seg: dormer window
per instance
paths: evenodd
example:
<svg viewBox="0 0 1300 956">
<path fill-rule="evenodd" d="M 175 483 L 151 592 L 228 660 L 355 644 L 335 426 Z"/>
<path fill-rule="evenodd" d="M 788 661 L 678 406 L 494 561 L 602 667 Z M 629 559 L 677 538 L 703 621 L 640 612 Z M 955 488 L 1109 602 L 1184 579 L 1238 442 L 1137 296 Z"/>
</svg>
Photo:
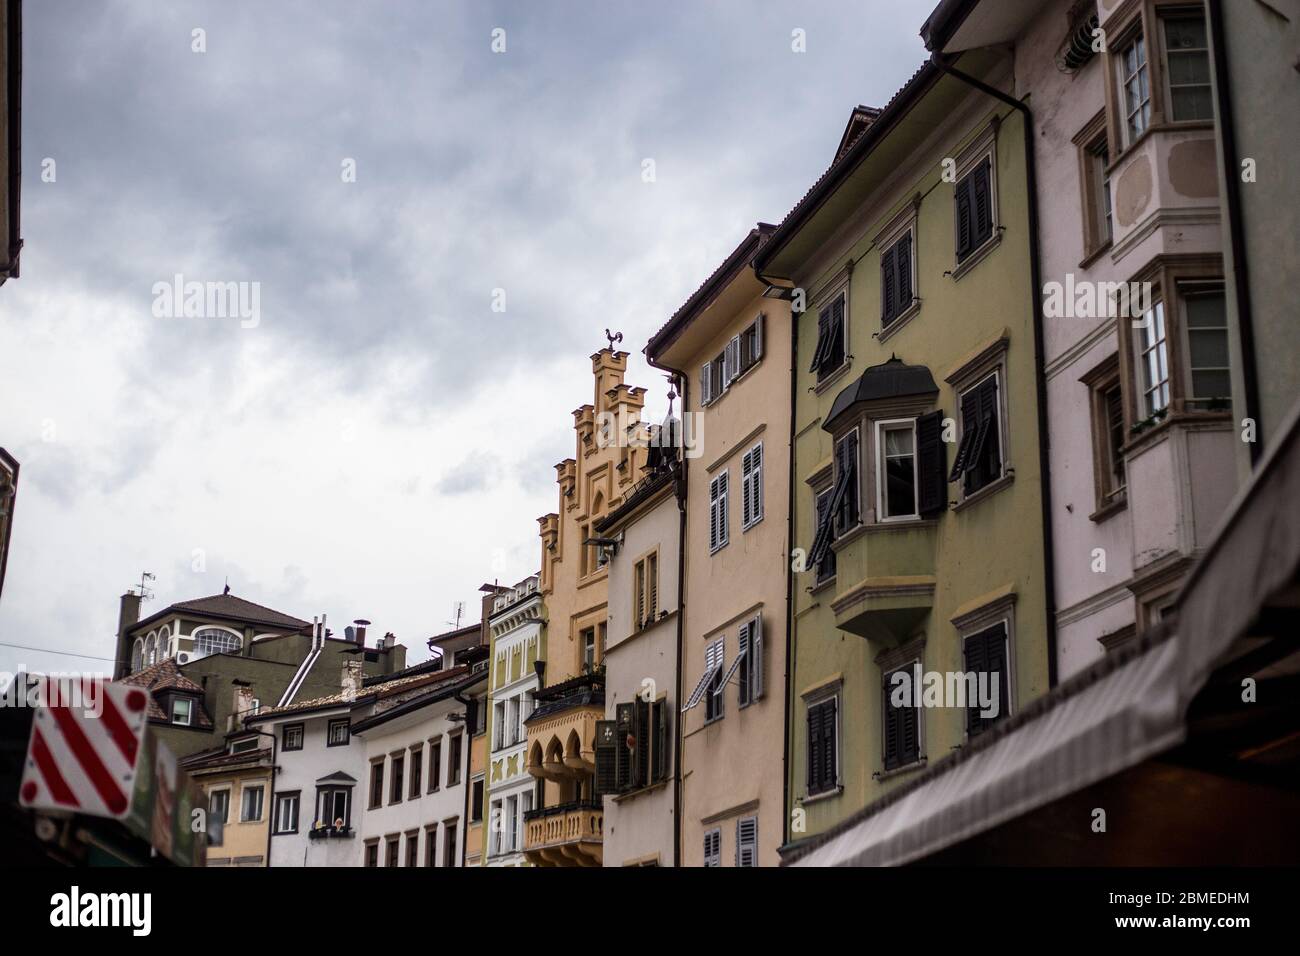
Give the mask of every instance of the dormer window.
<svg viewBox="0 0 1300 956">
<path fill-rule="evenodd" d="M 195 631 L 193 635 L 193 654 L 196 659 L 215 654 L 238 652 L 242 646 L 242 639 L 231 631 L 222 628 L 206 627 Z"/>
<path fill-rule="evenodd" d="M 259 742 L 257 738 L 248 738 L 243 740 L 233 741 L 230 745 L 230 753 L 233 755 L 247 753 L 257 750 L 259 747 Z"/>
<path fill-rule="evenodd" d="M 191 726 L 193 722 L 193 700 L 183 697 L 174 697 L 171 703 L 171 722 L 176 725 L 183 726 Z"/>
</svg>

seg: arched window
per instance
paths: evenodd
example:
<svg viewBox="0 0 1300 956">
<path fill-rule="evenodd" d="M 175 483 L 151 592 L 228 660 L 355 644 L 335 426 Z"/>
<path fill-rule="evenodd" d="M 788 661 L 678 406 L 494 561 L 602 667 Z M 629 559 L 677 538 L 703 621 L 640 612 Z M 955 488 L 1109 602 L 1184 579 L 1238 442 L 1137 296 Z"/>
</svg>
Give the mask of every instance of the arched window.
<svg viewBox="0 0 1300 956">
<path fill-rule="evenodd" d="M 193 651 L 196 658 L 219 653 L 232 653 L 238 651 L 242 645 L 242 641 L 235 633 L 219 628 L 202 628 L 193 633 L 194 644 Z"/>
<path fill-rule="evenodd" d="M 142 639 L 138 638 L 133 643 L 130 668 L 131 672 L 134 673 L 142 669 L 144 665 L 144 644 Z"/>
</svg>

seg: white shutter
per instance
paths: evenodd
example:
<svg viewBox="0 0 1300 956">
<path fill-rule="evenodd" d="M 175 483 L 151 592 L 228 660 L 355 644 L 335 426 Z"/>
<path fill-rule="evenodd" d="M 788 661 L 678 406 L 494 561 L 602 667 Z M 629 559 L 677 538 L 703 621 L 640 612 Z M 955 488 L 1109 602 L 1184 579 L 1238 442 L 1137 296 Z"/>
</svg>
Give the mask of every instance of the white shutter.
<svg viewBox="0 0 1300 956">
<path fill-rule="evenodd" d="M 750 481 L 752 488 L 749 494 L 751 504 L 749 522 L 756 522 L 763 517 L 763 491 L 762 486 L 763 464 L 763 447 L 761 443 L 752 448 L 749 454 L 751 470 Z"/>
<path fill-rule="evenodd" d="M 740 367 L 740 338 L 738 334 L 728 342 L 725 351 L 725 376 L 725 386 L 729 386 L 732 381 L 739 375 Z"/>
<path fill-rule="evenodd" d="M 728 499 L 729 471 L 724 471 L 716 478 L 719 484 L 718 507 L 718 548 L 726 546 L 729 541 L 728 514 L 729 510 Z"/>
<path fill-rule="evenodd" d="M 718 505 L 720 476 L 715 476 L 710 483 L 709 518 L 709 547 L 711 552 L 716 550 L 719 546 L 719 510 Z"/>
<path fill-rule="evenodd" d="M 750 642 L 750 662 L 749 666 L 750 678 L 750 701 L 760 699 L 764 693 L 764 660 L 762 626 L 762 618 L 761 613 L 751 621 L 749 626 Z"/>
<path fill-rule="evenodd" d="M 763 351 L 763 346 L 765 315 L 760 313 L 755 322 L 754 353 L 753 359 L 756 363 L 762 357 Z"/>
<path fill-rule="evenodd" d="M 753 502 L 752 495 L 752 485 L 751 476 L 753 465 L 752 451 L 744 454 L 742 458 L 742 526 L 747 528 L 753 519 L 752 511 Z"/>
<path fill-rule="evenodd" d="M 706 362 L 702 368 L 701 373 L 701 405 L 707 405 L 712 401 L 711 382 L 712 362 Z"/>
</svg>

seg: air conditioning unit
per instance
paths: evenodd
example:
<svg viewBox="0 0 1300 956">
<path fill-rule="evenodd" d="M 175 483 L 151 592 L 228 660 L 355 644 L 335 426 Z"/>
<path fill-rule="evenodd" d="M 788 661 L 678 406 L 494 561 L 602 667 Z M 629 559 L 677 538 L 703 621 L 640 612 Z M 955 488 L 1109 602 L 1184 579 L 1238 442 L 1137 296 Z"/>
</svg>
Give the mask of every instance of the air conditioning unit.
<svg viewBox="0 0 1300 956">
<path fill-rule="evenodd" d="M 179 664 L 183 664 L 187 663 L 190 659 L 190 654 L 182 652 L 177 655 L 177 661 Z"/>
</svg>

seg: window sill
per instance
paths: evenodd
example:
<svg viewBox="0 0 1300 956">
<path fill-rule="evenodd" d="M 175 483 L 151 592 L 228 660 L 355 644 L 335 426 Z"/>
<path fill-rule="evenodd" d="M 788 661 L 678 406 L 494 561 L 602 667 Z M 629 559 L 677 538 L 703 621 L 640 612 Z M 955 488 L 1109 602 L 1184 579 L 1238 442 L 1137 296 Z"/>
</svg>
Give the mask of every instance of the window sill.
<svg viewBox="0 0 1300 956">
<path fill-rule="evenodd" d="M 880 332 L 876 336 L 878 343 L 882 343 L 891 337 L 919 313 L 921 306 L 921 300 L 914 297 L 913 304 L 891 321 L 887 326 L 883 326 Z"/>
<path fill-rule="evenodd" d="M 764 516 L 760 515 L 760 516 L 752 520 L 747 524 L 742 524 L 742 534 L 747 532 L 758 525 L 762 523 Z"/>
<path fill-rule="evenodd" d="M 918 759 L 908 764 L 887 770 L 878 771 L 873 774 L 873 779 L 877 781 L 884 781 L 917 770 L 924 768 L 927 764 L 927 758 L 923 756 Z"/>
<path fill-rule="evenodd" d="M 937 519 L 913 517 L 904 519 L 891 519 L 870 524 L 864 526 L 867 532 L 871 534 L 914 530 L 933 527 L 937 525 Z"/>
<path fill-rule="evenodd" d="M 808 594 L 815 595 L 833 587 L 836 581 L 836 575 L 832 575 L 822 581 L 816 582 L 808 589 Z"/>
<path fill-rule="evenodd" d="M 1087 253 L 1083 259 L 1078 264 L 1077 268 L 1081 270 L 1088 268 L 1101 258 L 1103 254 L 1110 250 L 1113 244 L 1112 240 L 1108 239 L 1096 248 Z"/>
<path fill-rule="evenodd" d="M 802 805 L 806 806 L 810 804 L 820 802 L 840 796 L 843 792 L 843 786 L 838 784 L 834 787 L 814 794 L 809 794 L 805 795 L 802 801 Z"/>
<path fill-rule="evenodd" d="M 837 555 L 845 548 L 858 538 L 865 534 L 868 526 L 859 520 L 859 523 L 841 534 L 834 539 L 831 544 L 831 548 Z"/>
<path fill-rule="evenodd" d="M 812 387 L 812 391 L 819 395 L 826 391 L 843 376 L 847 373 L 852 364 L 851 357 L 847 357 L 843 364 L 837 369 L 825 377 L 818 380 L 816 384 Z"/>
<path fill-rule="evenodd" d="M 1000 244 L 1002 227 L 995 223 L 991 236 L 981 246 L 974 250 L 960 263 L 954 269 L 951 274 L 953 281 L 959 280 L 981 262 Z"/>
<path fill-rule="evenodd" d="M 1107 502 L 1102 504 L 1089 516 L 1089 520 L 1095 523 L 1100 523 L 1127 508 L 1127 497 L 1125 492 L 1119 492 Z"/>
<path fill-rule="evenodd" d="M 990 497 L 1012 484 L 1014 480 L 1014 472 L 1004 466 L 1004 474 L 999 478 L 993 481 L 976 491 L 964 497 L 951 506 L 951 510 L 956 513 Z"/>
</svg>

